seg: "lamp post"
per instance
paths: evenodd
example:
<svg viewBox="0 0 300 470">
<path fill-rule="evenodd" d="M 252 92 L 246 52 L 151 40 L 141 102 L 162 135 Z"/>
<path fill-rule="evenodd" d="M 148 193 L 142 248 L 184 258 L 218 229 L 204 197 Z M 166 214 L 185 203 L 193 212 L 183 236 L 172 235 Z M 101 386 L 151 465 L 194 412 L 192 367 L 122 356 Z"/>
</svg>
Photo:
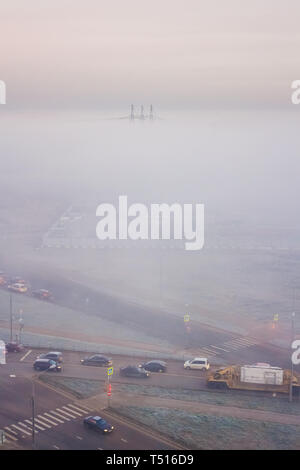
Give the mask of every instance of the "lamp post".
<svg viewBox="0 0 300 470">
<path fill-rule="evenodd" d="M 290 382 L 289 397 L 289 401 L 292 402 L 293 396 L 293 383 L 294 365 L 292 360 L 291 362 L 291 375 Z M 295 312 L 292 312 L 291 319 L 291 344 L 293 343 L 294 339 L 294 326 Z"/>
</svg>

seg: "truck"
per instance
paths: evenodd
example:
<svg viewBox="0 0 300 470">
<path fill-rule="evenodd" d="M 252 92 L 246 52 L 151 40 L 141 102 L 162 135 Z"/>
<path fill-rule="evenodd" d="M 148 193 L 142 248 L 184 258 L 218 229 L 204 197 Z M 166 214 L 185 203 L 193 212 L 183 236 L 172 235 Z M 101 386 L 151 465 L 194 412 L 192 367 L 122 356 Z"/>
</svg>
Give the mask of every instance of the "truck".
<svg viewBox="0 0 300 470">
<path fill-rule="evenodd" d="M 4 341 L 0 340 L 0 364 L 6 364 L 6 346 Z"/>
<path fill-rule="evenodd" d="M 250 365 L 233 365 L 221 368 L 210 374 L 207 379 L 208 388 L 245 390 L 260 391 L 276 393 L 289 393 L 291 383 L 292 381 L 292 391 L 293 395 L 300 395 L 300 377 L 294 374 L 292 375 L 290 370 L 285 370 L 279 367 L 272 366 L 269 364 L 261 363 Z"/>
</svg>

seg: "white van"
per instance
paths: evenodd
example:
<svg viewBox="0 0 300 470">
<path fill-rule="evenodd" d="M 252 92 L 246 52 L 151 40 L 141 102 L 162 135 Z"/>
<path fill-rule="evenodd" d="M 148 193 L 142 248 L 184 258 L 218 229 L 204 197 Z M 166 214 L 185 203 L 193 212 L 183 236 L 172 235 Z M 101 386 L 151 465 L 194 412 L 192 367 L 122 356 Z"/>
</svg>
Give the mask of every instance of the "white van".
<svg viewBox="0 0 300 470">
<path fill-rule="evenodd" d="M 5 342 L 1 340 L 0 341 L 0 364 L 6 364 L 6 349 Z"/>
<path fill-rule="evenodd" d="M 195 358 L 191 360 L 187 360 L 184 364 L 184 368 L 187 369 L 209 370 L 210 365 L 207 358 Z"/>
</svg>

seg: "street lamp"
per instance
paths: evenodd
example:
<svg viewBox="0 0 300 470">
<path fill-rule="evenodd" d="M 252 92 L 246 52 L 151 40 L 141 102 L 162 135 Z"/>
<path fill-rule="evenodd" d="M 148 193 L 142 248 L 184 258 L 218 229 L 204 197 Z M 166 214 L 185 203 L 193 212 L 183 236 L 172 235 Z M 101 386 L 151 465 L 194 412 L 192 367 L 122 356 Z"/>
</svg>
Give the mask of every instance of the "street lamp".
<svg viewBox="0 0 300 470">
<path fill-rule="evenodd" d="M 294 365 L 292 360 L 291 362 L 291 375 L 290 382 L 289 397 L 289 401 L 292 402 L 293 394 L 293 383 Z M 293 343 L 294 339 L 294 326 L 295 312 L 292 312 L 291 319 L 291 344 Z"/>
</svg>

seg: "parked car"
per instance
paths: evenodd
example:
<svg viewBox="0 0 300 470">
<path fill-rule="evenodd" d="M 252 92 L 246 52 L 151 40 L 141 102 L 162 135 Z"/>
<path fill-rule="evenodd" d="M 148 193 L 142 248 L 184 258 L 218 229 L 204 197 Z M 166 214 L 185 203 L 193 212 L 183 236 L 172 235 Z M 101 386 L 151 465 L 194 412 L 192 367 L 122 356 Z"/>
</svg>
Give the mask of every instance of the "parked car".
<svg viewBox="0 0 300 470">
<path fill-rule="evenodd" d="M 153 361 L 149 361 L 138 366 L 148 371 L 155 372 L 166 372 L 167 368 L 167 366 L 166 362 L 159 360 L 151 360 Z"/>
<path fill-rule="evenodd" d="M 33 365 L 33 368 L 38 371 L 50 371 L 61 372 L 62 368 L 57 362 L 51 359 L 42 359 L 40 358 L 36 360 Z"/>
<path fill-rule="evenodd" d="M 10 284 L 7 286 L 8 290 L 15 292 L 22 293 L 26 293 L 28 289 L 28 287 L 23 283 L 13 283 L 15 284 Z"/>
<path fill-rule="evenodd" d="M 191 360 L 187 360 L 184 364 L 184 368 L 187 369 L 209 370 L 210 365 L 207 358 L 195 358 Z"/>
<path fill-rule="evenodd" d="M 119 374 L 122 376 L 131 377 L 142 378 L 146 378 L 150 376 L 150 373 L 148 372 L 144 369 L 140 367 L 134 366 L 132 366 L 128 365 L 130 366 L 120 368 Z"/>
<path fill-rule="evenodd" d="M 9 352 L 19 352 L 23 351 L 24 347 L 22 344 L 14 342 L 11 342 L 6 344 L 6 351 Z"/>
<path fill-rule="evenodd" d="M 37 358 L 38 359 L 51 359 L 59 363 L 62 363 L 63 361 L 63 356 L 61 352 L 47 352 L 49 353 L 44 353 L 39 355 Z"/>
<path fill-rule="evenodd" d="M 99 431 L 105 434 L 112 432 L 114 428 L 114 426 L 108 423 L 106 420 L 99 416 L 89 416 L 85 418 L 83 422 L 85 426 L 96 431 Z"/>
<path fill-rule="evenodd" d="M 101 355 L 95 355 L 88 357 L 81 360 L 81 364 L 85 365 L 96 366 L 111 366 L 112 364 L 112 360 L 109 358 L 105 356 Z"/>
<path fill-rule="evenodd" d="M 32 295 L 37 298 L 41 300 L 46 300 L 50 301 L 54 299 L 53 298 L 52 293 L 48 290 L 44 289 L 40 289 L 38 290 L 32 291 Z"/>
</svg>

